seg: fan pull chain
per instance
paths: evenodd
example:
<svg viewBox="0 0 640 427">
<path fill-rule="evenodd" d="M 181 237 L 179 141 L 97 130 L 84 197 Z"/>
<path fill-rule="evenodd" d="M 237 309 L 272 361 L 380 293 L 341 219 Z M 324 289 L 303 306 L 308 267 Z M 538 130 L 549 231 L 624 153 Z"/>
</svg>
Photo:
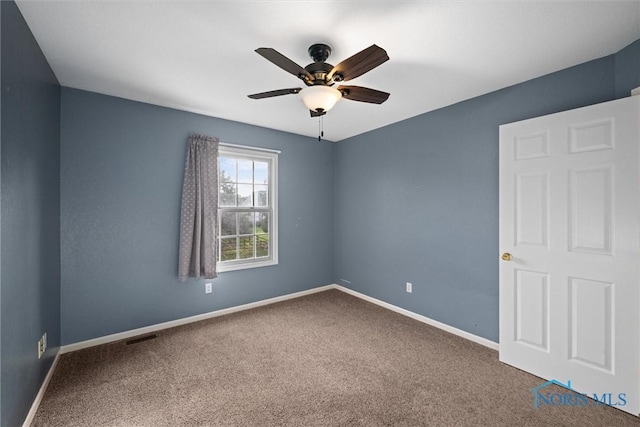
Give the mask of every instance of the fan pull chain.
<svg viewBox="0 0 640 427">
<path fill-rule="evenodd" d="M 318 141 L 321 141 L 323 136 L 324 136 L 323 127 L 323 117 L 325 116 L 319 116 L 319 132 Z"/>
</svg>

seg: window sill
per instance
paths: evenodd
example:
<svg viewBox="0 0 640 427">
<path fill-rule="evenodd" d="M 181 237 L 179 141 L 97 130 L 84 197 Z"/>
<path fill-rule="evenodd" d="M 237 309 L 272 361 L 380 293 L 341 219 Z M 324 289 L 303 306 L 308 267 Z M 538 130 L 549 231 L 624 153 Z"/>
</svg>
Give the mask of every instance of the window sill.
<svg viewBox="0 0 640 427">
<path fill-rule="evenodd" d="M 217 272 L 220 273 L 248 269 L 277 265 L 279 261 L 272 259 L 256 261 L 253 260 L 249 261 L 234 261 L 233 263 L 217 264 Z"/>
</svg>

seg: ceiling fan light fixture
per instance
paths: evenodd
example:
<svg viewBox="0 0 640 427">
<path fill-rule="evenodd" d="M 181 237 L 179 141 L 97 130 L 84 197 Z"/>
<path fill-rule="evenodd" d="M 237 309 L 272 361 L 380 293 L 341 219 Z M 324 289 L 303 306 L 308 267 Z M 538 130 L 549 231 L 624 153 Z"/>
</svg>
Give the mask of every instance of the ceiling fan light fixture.
<svg viewBox="0 0 640 427">
<path fill-rule="evenodd" d="M 326 112 L 332 108 L 342 96 L 342 93 L 333 87 L 318 85 L 304 87 L 299 93 L 300 96 L 307 108 L 312 111 L 321 111 Z"/>
</svg>

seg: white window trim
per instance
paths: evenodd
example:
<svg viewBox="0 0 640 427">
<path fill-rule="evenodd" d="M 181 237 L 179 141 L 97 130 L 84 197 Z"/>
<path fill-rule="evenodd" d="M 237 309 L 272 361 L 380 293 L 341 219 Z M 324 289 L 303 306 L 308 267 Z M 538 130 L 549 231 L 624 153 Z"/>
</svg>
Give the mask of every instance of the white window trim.
<svg viewBox="0 0 640 427">
<path fill-rule="evenodd" d="M 217 262 L 217 267 L 216 269 L 218 273 L 254 268 L 276 265 L 278 264 L 278 155 L 282 151 L 249 146 L 219 143 L 219 156 L 236 156 L 260 160 L 265 160 L 270 162 L 269 180 L 269 206 L 271 206 L 271 229 L 269 233 L 270 239 L 270 257 L 267 259 L 261 259 L 239 260 L 223 262 Z M 216 227 L 216 234 L 218 231 L 218 224 Z"/>
<path fill-rule="evenodd" d="M 219 150 L 229 151 L 234 150 L 244 150 L 251 153 L 251 155 L 255 155 L 256 152 L 272 153 L 277 154 L 281 154 L 281 150 L 258 147 L 255 147 L 244 145 L 233 144 L 221 142 L 219 144 Z"/>
</svg>

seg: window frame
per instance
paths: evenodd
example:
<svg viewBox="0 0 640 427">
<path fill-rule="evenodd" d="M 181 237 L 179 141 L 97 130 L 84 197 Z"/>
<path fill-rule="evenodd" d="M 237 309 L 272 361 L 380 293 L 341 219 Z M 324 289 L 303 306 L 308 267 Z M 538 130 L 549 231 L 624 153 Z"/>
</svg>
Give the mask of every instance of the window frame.
<svg viewBox="0 0 640 427">
<path fill-rule="evenodd" d="M 270 220 L 269 229 L 269 257 L 245 259 L 239 259 L 228 261 L 222 261 L 216 260 L 216 269 L 218 273 L 276 265 L 278 264 L 278 156 L 281 151 L 254 147 L 220 143 L 218 150 L 218 169 L 220 157 L 224 157 L 263 162 L 267 162 L 269 166 L 268 183 L 268 207 L 241 207 L 237 206 L 231 207 L 224 207 L 218 206 L 217 213 L 216 235 L 217 257 L 221 256 L 221 241 L 220 237 L 222 214 L 226 212 L 268 212 Z M 218 197 L 220 197 L 220 170 L 218 170 Z"/>
</svg>

